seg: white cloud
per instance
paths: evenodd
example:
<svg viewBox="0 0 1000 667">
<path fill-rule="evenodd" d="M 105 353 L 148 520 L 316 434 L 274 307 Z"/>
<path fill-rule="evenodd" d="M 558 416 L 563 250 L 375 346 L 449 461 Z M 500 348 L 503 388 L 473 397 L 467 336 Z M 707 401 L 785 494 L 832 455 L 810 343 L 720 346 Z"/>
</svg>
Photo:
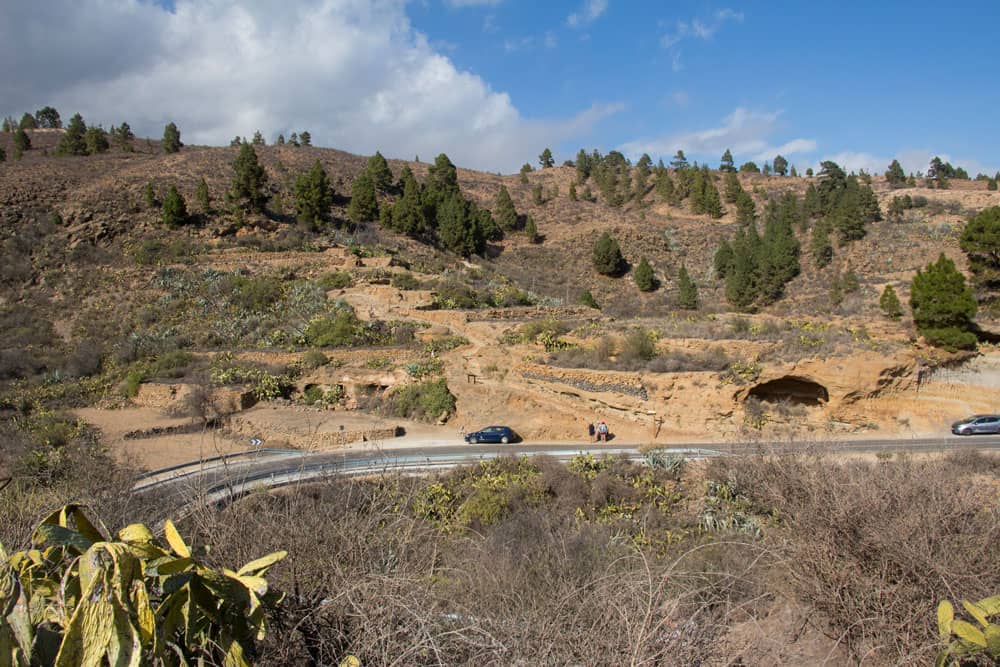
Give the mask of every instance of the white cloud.
<svg viewBox="0 0 1000 667">
<path fill-rule="evenodd" d="M 176 121 L 185 143 L 224 145 L 235 135 L 247 136 L 260 128 L 268 137 L 309 129 L 314 143 L 369 155 L 378 149 L 388 156 L 408 157 L 446 152 L 459 166 L 512 171 L 542 146 L 572 139 L 618 108 L 598 105 L 563 118 L 540 121 L 524 118 L 505 92 L 493 90 L 480 76 L 459 69 L 411 26 L 405 14 L 406 0 L 297 0 L 292 3 L 176 0 L 174 12 L 138 0 L 54 0 L 42 3 L 0 2 L 0 61 L 6 64 L 0 94 L 9 114 L 52 104 L 67 117 L 78 110 L 88 123 L 112 124 L 127 121 L 139 135 L 159 137 L 166 122 Z"/>
<path fill-rule="evenodd" d="M 677 51 L 672 55 L 671 62 L 671 68 L 674 73 L 679 72 L 683 70 L 683 64 L 681 60 L 681 52 Z"/>
<path fill-rule="evenodd" d="M 674 105 L 680 107 L 686 107 L 690 102 L 690 95 L 685 91 L 680 90 L 672 93 L 671 96 L 671 100 Z"/>
<path fill-rule="evenodd" d="M 743 22 L 744 14 L 731 9 L 721 9 L 714 13 L 711 21 L 706 21 L 696 17 L 690 21 L 677 21 L 674 30 L 663 34 L 660 38 L 660 43 L 663 48 L 671 48 L 687 38 L 692 37 L 703 40 L 708 40 L 727 22 Z"/>
<path fill-rule="evenodd" d="M 547 31 L 544 36 L 543 43 L 545 48 L 552 49 L 556 48 L 558 43 L 556 37 L 552 31 Z"/>
<path fill-rule="evenodd" d="M 630 141 L 621 146 L 622 152 L 631 157 L 636 157 L 644 153 L 663 156 L 673 155 L 679 148 L 691 156 L 701 156 L 712 161 L 729 148 L 739 161 L 748 156 L 758 159 L 761 155 L 769 159 L 780 153 L 786 157 L 797 153 L 810 152 L 816 149 L 815 140 L 799 138 L 790 140 L 776 146 L 771 141 L 771 136 L 777 132 L 781 111 L 767 112 L 755 112 L 742 108 L 738 108 L 724 118 L 720 126 L 692 132 L 676 134 L 658 138 Z"/>
<path fill-rule="evenodd" d="M 445 4 L 446 4 L 454 8 L 476 7 L 485 6 L 495 6 L 500 4 L 504 0 L 445 0 Z"/>
<path fill-rule="evenodd" d="M 955 157 L 947 153 L 925 149 L 904 149 L 892 156 L 878 156 L 863 152 L 842 151 L 836 154 L 824 156 L 820 161 L 832 160 L 849 172 L 863 169 L 873 174 L 883 174 L 894 159 L 898 159 L 906 174 L 926 173 L 931 160 L 936 156 L 956 167 L 963 167 L 973 178 L 979 173 L 994 175 L 997 171 L 997 165 L 990 166 L 975 159 Z M 818 169 L 818 163 L 813 167 Z"/>
<path fill-rule="evenodd" d="M 588 23 L 592 22 L 598 18 L 607 10 L 608 4 L 608 0 L 586 0 L 580 10 L 571 14 L 567 18 L 567 24 L 571 27 L 579 27 Z"/>
</svg>

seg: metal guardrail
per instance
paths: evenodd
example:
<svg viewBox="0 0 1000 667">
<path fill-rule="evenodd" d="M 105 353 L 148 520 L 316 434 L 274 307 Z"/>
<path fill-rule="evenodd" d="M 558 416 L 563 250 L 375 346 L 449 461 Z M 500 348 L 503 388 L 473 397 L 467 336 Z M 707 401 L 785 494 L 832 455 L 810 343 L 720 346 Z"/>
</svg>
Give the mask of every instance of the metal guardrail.
<svg viewBox="0 0 1000 667">
<path fill-rule="evenodd" d="M 294 454 L 303 454 L 302 450 L 278 449 L 274 449 L 267 448 L 256 450 L 249 450 L 221 455 L 187 462 L 139 474 L 135 478 L 136 482 L 152 477 L 187 468 L 200 467 L 206 464 L 247 457 L 256 457 L 262 454 L 269 455 Z"/>
</svg>

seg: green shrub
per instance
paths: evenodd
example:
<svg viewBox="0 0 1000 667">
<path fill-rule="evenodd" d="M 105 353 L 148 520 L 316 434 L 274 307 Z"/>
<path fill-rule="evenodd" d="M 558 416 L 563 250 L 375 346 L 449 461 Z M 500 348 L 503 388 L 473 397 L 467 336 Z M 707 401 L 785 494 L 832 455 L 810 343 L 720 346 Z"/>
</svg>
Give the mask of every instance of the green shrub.
<svg viewBox="0 0 1000 667">
<path fill-rule="evenodd" d="M 360 321 L 359 321 L 351 308 L 340 308 L 331 315 L 319 317 L 310 322 L 305 331 L 305 339 L 309 345 L 320 347 L 334 347 L 349 346 L 361 343 L 364 339 Z"/>
<path fill-rule="evenodd" d="M 129 371 L 126 375 L 123 391 L 126 398 L 133 398 L 138 394 L 139 386 L 145 379 L 147 375 L 145 369 L 137 368 Z"/>
<path fill-rule="evenodd" d="M 408 273 L 394 273 L 391 279 L 391 285 L 396 288 L 402 290 L 413 290 L 420 289 L 421 283 L 412 274 L 407 272 Z"/>
<path fill-rule="evenodd" d="M 324 366 L 330 363 L 330 359 L 322 352 L 318 350 L 308 350 L 302 357 L 301 362 L 304 369 L 311 370 Z"/>
<path fill-rule="evenodd" d="M 321 276 L 318 282 L 319 286 L 326 291 L 349 288 L 353 285 L 353 278 L 350 273 L 342 271 L 327 273 Z"/>
<path fill-rule="evenodd" d="M 600 310 L 600 306 L 589 290 L 585 290 L 581 292 L 578 298 L 578 302 L 582 305 L 584 305 L 597 310 Z"/>
<path fill-rule="evenodd" d="M 242 309 L 252 312 L 261 312 L 270 308 L 277 302 L 281 300 L 283 293 L 283 282 L 275 276 L 237 276 L 232 277 L 230 282 L 231 294 L 230 298 L 232 303 Z"/>
<path fill-rule="evenodd" d="M 396 390 L 390 398 L 390 409 L 393 414 L 400 417 L 429 421 L 435 420 L 444 413 L 453 414 L 455 409 L 455 397 L 450 392 L 444 379 L 440 379 L 416 384 L 405 385 Z"/>
<path fill-rule="evenodd" d="M 153 366 L 150 370 L 150 375 L 157 377 L 170 378 L 176 378 L 183 377 L 186 373 L 194 358 L 191 353 L 179 350 L 174 350 L 160 355 Z"/>
</svg>

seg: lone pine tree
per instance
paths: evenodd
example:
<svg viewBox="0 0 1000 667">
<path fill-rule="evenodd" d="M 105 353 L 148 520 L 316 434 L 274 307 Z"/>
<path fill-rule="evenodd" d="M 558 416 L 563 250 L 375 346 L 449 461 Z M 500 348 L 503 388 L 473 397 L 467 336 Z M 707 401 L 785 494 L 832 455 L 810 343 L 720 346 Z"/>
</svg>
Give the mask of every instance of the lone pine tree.
<svg viewBox="0 0 1000 667">
<path fill-rule="evenodd" d="M 607 233 L 609 232 L 603 232 L 596 242 L 593 249 L 592 256 L 592 260 L 595 270 L 604 275 L 616 275 L 621 271 L 624 261 L 618 242 Z"/>
<path fill-rule="evenodd" d="M 914 322 L 918 330 L 930 344 L 948 349 L 974 349 L 977 343 L 973 319 L 977 311 L 977 305 L 971 290 L 965 285 L 965 278 L 956 268 L 954 262 L 941 253 L 938 260 L 929 264 L 924 270 L 918 270 L 912 282 L 910 301 Z"/>
<path fill-rule="evenodd" d="M 654 272 L 646 257 L 642 257 L 639 263 L 634 270 L 634 278 L 636 285 L 640 291 L 646 292 L 653 291 L 656 287 L 656 282 Z"/>
<path fill-rule="evenodd" d="M 171 122 L 165 126 L 162 141 L 162 146 L 164 153 L 170 154 L 178 152 L 183 145 L 181 142 L 181 135 L 175 123 Z"/>
<path fill-rule="evenodd" d="M 249 211 L 263 212 L 267 197 L 263 187 L 267 181 L 267 176 L 263 166 L 259 163 L 256 152 L 250 143 L 242 142 L 237 156 L 233 163 L 234 176 L 231 188 L 231 196 L 238 206 Z"/>
</svg>

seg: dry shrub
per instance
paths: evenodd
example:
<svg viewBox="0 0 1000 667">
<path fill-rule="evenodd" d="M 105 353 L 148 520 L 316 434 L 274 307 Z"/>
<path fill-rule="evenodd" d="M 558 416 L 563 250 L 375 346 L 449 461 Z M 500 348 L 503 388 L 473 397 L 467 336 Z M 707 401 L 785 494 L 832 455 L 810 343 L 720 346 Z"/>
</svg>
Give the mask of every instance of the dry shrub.
<svg viewBox="0 0 1000 667">
<path fill-rule="evenodd" d="M 731 614 L 742 614 L 759 593 L 755 583 L 760 550 L 748 542 L 705 544 L 695 539 L 655 556 L 609 524 L 581 519 L 573 513 L 574 501 L 590 502 L 592 493 L 605 498 L 634 492 L 609 478 L 591 486 L 552 460 L 535 460 L 546 482 L 537 488 L 558 488 L 567 494 L 562 502 L 541 507 L 527 498 L 506 497 L 506 511 L 490 524 L 472 522 L 473 530 L 442 529 L 408 511 L 429 481 L 400 477 L 382 477 L 365 480 L 335 479 L 281 493 L 254 495 L 223 510 L 206 509 L 193 515 L 182 530 L 211 545 L 211 557 L 221 563 L 241 562 L 264 551 L 288 549 L 290 556 L 268 576 L 273 586 L 289 593 L 261 649 L 259 664 L 337 664 L 350 653 L 366 664 L 508 665 L 513 664 L 700 664 L 712 654 Z M 455 480 L 462 481 L 468 470 L 458 470 Z M 507 471 L 502 461 L 493 472 Z"/>
<path fill-rule="evenodd" d="M 786 557 L 789 579 L 800 598 L 829 621 L 831 634 L 843 642 L 857 660 L 873 658 L 895 664 L 928 664 L 937 646 L 934 608 L 941 599 L 980 599 L 1000 592 L 1000 512 L 995 485 L 998 467 L 995 461 L 983 466 L 983 456 L 960 454 L 948 460 L 914 461 L 905 456 L 892 461 L 839 463 L 822 457 L 791 456 L 714 462 L 709 474 L 718 479 L 735 478 L 760 513 L 775 514 L 780 526 L 770 534 L 776 546 Z M 994 478 L 983 483 L 984 473 Z"/>
</svg>

